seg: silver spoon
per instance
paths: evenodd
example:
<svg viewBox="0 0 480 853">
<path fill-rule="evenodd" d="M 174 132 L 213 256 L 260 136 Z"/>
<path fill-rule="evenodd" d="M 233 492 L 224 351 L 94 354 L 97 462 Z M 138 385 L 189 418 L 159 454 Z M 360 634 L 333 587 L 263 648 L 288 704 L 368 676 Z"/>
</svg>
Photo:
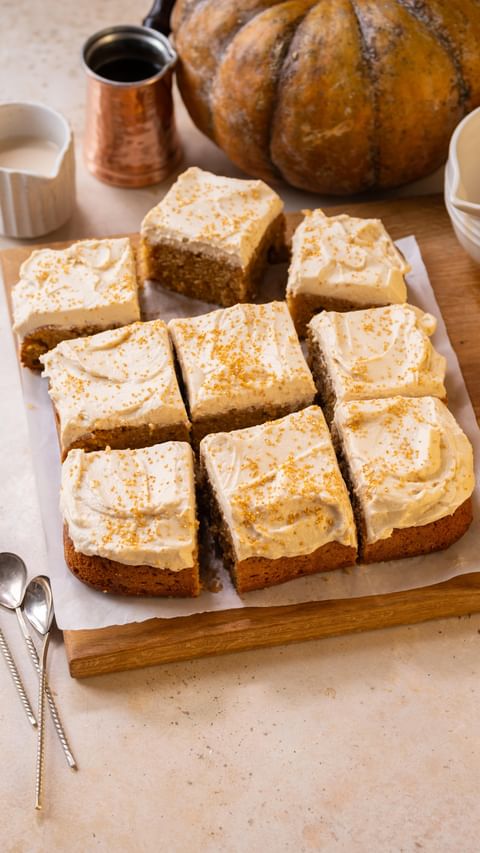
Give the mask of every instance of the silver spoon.
<svg viewBox="0 0 480 853">
<path fill-rule="evenodd" d="M 29 622 L 43 638 L 42 646 L 39 658 L 38 719 L 35 808 L 40 810 L 42 806 L 41 800 L 42 794 L 44 754 L 44 733 L 45 727 L 44 722 L 46 671 L 46 662 L 51 626 L 54 614 L 52 594 L 49 579 L 44 576 L 37 576 L 30 581 L 26 589 L 23 605 L 23 609 Z"/>
<path fill-rule="evenodd" d="M 15 611 L 33 664 L 38 674 L 40 673 L 39 657 L 21 610 L 21 605 L 24 598 L 27 580 L 27 570 L 24 562 L 18 555 L 4 551 L 0 556 L 0 604 L 7 608 Z M 63 749 L 68 765 L 73 769 L 77 768 L 76 762 L 68 743 L 51 690 L 46 682 L 45 693 L 56 732 Z"/>
</svg>

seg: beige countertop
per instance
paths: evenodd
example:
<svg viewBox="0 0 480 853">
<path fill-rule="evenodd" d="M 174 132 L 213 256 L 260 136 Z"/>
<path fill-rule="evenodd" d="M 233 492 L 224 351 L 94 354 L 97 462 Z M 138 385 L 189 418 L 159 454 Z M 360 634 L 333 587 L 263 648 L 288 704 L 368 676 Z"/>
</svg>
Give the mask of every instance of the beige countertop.
<svg viewBox="0 0 480 853">
<path fill-rule="evenodd" d="M 5 853 L 82 853 L 89 851 L 198 851 L 236 853 L 242 851 L 414 851 L 473 853 L 479 849 L 480 815 L 478 804 L 480 616 L 166 666 L 75 682 L 69 678 L 61 640 L 57 637 L 51 649 L 49 676 L 81 769 L 68 771 L 48 720 L 44 813 L 34 812 L 35 737 L 23 715 L 2 658 L 0 662 L 0 803 L 0 850 Z M 112 23 L 139 21 L 148 8 L 121 0 L 102 2 L 0 0 L 2 43 L 0 55 L 0 100 L 40 100 L 62 111 L 72 122 L 77 141 L 78 203 L 74 218 L 51 239 L 135 231 L 143 215 L 167 189 L 168 183 L 136 192 L 103 186 L 86 173 L 80 160 L 85 87 L 79 59 L 80 45 L 91 32 Z M 0 298 L 0 398 L 1 402 L 0 511 L 0 547 L 23 554 L 31 574 L 48 571 L 14 350 L 2 291 Z M 240 174 L 212 144 L 200 136 L 178 104 L 178 121 L 187 163 L 227 174 Z M 13 614 L 1 611 L 0 623 L 17 657 L 31 696 L 35 694 L 35 682 Z M 282 193 L 289 209 L 318 205 L 320 199 L 286 188 Z M 403 192 L 440 190 L 441 174 Z M 15 245 L 4 238 L 0 246 Z"/>
</svg>

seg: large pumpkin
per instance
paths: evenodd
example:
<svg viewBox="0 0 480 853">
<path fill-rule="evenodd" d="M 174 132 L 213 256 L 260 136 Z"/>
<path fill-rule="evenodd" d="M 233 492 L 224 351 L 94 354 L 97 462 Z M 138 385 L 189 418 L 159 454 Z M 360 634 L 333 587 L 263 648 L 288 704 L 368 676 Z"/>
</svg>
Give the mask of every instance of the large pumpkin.
<svg viewBox="0 0 480 853">
<path fill-rule="evenodd" d="M 220 146 L 234 162 L 248 174 L 272 181 L 281 178 L 299 188 L 342 195 L 375 187 L 392 187 L 427 175 L 443 162 L 452 130 L 464 114 L 480 104 L 480 2 L 474 0 L 264 0 L 177 0 L 171 17 L 175 43 L 179 53 L 178 82 L 185 103 L 196 125 Z"/>
</svg>

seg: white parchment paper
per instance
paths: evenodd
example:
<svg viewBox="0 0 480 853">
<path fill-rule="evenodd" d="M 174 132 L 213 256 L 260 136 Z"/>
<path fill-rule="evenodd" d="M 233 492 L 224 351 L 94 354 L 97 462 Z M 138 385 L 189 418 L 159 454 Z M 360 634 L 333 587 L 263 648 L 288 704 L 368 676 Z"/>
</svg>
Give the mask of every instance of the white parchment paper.
<svg viewBox="0 0 480 853">
<path fill-rule="evenodd" d="M 212 558 L 212 568 L 219 577 L 221 589 L 217 592 L 203 591 L 198 599 L 174 600 L 123 597 L 104 594 L 88 588 L 71 575 L 63 560 L 62 523 L 58 507 L 60 472 L 59 452 L 53 415 L 47 392 L 47 381 L 27 370 L 22 369 L 22 382 L 49 561 L 49 573 L 52 581 L 57 622 L 61 629 L 78 629 L 97 628 L 144 620 L 154 617 L 171 618 L 200 612 L 254 606 L 273 606 L 320 600 L 359 597 L 427 586 L 480 569 L 480 527 L 479 486 L 480 433 L 456 357 L 449 340 L 416 240 L 411 236 L 396 242 L 413 269 L 408 278 L 409 302 L 433 314 L 438 319 L 438 327 L 433 340 L 436 347 L 448 359 L 447 388 L 449 406 L 474 446 L 477 485 L 474 495 L 474 522 L 466 535 L 446 551 L 427 556 L 349 569 L 298 579 L 276 587 L 239 596 L 222 566 Z M 150 287 L 147 283 L 143 296 L 144 317 L 160 316 L 164 319 L 203 313 L 215 307 Z M 285 271 L 278 267 L 272 267 L 260 301 L 283 297 L 280 280 Z"/>
</svg>

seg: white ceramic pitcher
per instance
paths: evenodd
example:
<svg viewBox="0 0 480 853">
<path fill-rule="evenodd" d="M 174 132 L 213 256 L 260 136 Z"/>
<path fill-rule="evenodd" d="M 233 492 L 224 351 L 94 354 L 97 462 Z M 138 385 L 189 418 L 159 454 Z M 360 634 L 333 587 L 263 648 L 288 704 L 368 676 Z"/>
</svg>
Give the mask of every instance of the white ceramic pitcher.
<svg viewBox="0 0 480 853">
<path fill-rule="evenodd" d="M 0 166 L 0 234 L 17 238 L 28 238 L 37 237 L 57 229 L 67 221 L 72 213 L 75 201 L 75 169 L 73 135 L 68 123 L 63 116 L 45 105 L 27 102 L 0 104 L 0 142 L 20 138 L 36 138 L 53 144 L 58 150 L 52 170 L 49 174 L 36 173 L 34 162 L 19 166 Z"/>
</svg>

